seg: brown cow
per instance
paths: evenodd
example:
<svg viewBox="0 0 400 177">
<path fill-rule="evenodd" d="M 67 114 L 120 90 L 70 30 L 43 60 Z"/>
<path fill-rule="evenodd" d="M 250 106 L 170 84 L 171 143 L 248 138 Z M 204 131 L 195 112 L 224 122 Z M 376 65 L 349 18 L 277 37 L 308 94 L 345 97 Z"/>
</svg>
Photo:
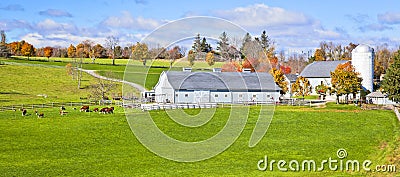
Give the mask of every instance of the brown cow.
<svg viewBox="0 0 400 177">
<path fill-rule="evenodd" d="M 99 108 L 94 108 L 93 110 L 94 112 L 98 112 L 99 110 Z"/>
<path fill-rule="evenodd" d="M 109 108 L 107 107 L 103 108 L 98 112 L 100 113 L 104 113 L 105 114 Z"/>
<path fill-rule="evenodd" d="M 82 106 L 80 110 L 80 112 L 84 111 L 85 112 L 89 112 L 89 106 Z"/>
</svg>

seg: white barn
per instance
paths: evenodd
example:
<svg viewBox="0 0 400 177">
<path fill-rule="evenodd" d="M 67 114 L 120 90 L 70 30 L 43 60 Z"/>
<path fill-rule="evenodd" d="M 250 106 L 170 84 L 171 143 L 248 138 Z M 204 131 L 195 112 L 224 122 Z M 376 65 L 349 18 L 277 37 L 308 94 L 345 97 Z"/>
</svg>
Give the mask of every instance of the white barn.
<svg viewBox="0 0 400 177">
<path fill-rule="evenodd" d="M 328 86 L 329 87 L 333 86 L 331 84 L 331 77 L 330 73 L 334 71 L 339 64 L 343 64 L 350 61 L 346 60 L 339 60 L 337 61 L 315 61 L 312 63 L 306 66 L 302 72 L 301 72 L 300 76 L 307 78 L 312 86 L 312 94 L 317 94 L 315 91 L 315 87 L 321 84 L 322 83 Z"/>
<path fill-rule="evenodd" d="M 256 102 L 275 102 L 279 100 L 280 92 L 281 89 L 275 83 L 272 76 L 268 73 L 254 73 L 232 72 L 192 72 L 170 71 L 164 71 L 161 74 L 158 82 L 154 88 L 155 94 L 155 101 L 159 103 L 233 103 Z"/>
</svg>

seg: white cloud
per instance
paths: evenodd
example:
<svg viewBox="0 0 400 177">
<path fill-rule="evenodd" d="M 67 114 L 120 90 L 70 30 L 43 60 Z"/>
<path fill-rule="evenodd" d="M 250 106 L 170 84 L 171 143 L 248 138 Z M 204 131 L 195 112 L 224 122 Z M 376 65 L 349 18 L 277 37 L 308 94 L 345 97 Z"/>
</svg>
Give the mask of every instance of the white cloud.
<svg viewBox="0 0 400 177">
<path fill-rule="evenodd" d="M 39 14 L 41 15 L 53 17 L 72 17 L 72 15 L 68 12 L 63 10 L 55 9 L 48 9 L 44 11 L 40 11 Z"/>
<path fill-rule="evenodd" d="M 320 41 L 327 40 L 341 40 L 347 35 L 345 31 L 341 30 L 334 30 L 326 29 L 321 25 L 319 21 L 303 13 L 289 10 L 278 7 L 271 7 L 264 4 L 255 4 L 245 7 L 239 7 L 229 10 L 222 10 L 214 12 L 217 16 L 231 21 L 241 26 L 252 33 L 258 35 L 264 30 L 266 30 L 269 36 L 275 41 L 278 46 L 285 47 L 302 47 L 317 46 Z"/>
<path fill-rule="evenodd" d="M 38 30 L 42 33 L 54 33 L 71 32 L 71 33 L 76 31 L 77 29 L 75 26 L 75 25 L 67 23 L 59 23 L 54 21 L 50 19 L 46 19 L 46 20 L 39 22 L 36 25 L 37 30 Z"/>
<path fill-rule="evenodd" d="M 400 24 L 400 13 L 395 13 L 387 12 L 383 14 L 378 14 L 378 18 L 379 22 L 387 24 Z"/>
<path fill-rule="evenodd" d="M 103 25 L 114 28 L 121 28 L 137 30 L 153 30 L 159 26 L 160 26 L 161 22 L 158 21 L 153 19 L 148 19 L 141 17 L 136 17 L 136 18 L 131 15 L 130 12 L 125 11 L 124 10 L 120 16 L 113 16 L 109 17 L 102 22 L 101 21 L 101 25 Z"/>
<path fill-rule="evenodd" d="M 306 16 L 305 14 L 297 12 L 289 11 L 282 8 L 276 7 L 270 7 L 264 4 L 257 4 L 244 7 L 239 7 L 232 10 L 226 10 L 216 11 L 215 14 L 220 17 L 230 20 L 237 24 L 246 28 L 258 27 L 262 26 L 266 27 L 270 27 L 286 25 L 307 25 L 311 24 L 313 20 Z"/>
</svg>

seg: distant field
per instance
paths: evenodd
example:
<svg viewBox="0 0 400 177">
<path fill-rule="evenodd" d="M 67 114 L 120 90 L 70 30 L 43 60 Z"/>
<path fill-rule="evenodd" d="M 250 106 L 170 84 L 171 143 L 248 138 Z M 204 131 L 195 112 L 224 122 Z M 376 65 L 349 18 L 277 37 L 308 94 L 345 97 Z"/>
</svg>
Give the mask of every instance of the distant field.
<svg viewBox="0 0 400 177">
<path fill-rule="evenodd" d="M 80 58 L 57 58 L 51 57 L 48 59 L 45 57 L 30 57 L 30 60 L 37 61 L 61 62 L 72 63 L 75 61 L 80 61 Z M 225 63 L 223 62 L 215 62 L 214 66 L 210 66 L 204 61 L 195 61 L 195 63 L 192 67 L 195 68 L 206 68 L 211 69 L 216 67 L 220 67 Z M 111 65 L 112 63 L 112 59 L 95 59 L 94 61 L 90 58 L 84 58 L 83 57 L 82 62 L 88 64 L 104 64 Z M 150 60 L 146 62 L 146 65 L 165 67 L 169 67 L 170 65 L 170 61 L 168 60 L 159 59 L 157 60 Z M 176 60 L 178 61 L 174 62 L 173 67 L 190 67 L 192 66 L 190 66 L 188 61 L 184 59 L 181 60 Z M 125 65 L 128 63 L 129 59 L 115 59 L 115 64 L 118 65 Z M 141 66 L 143 66 L 142 62 L 135 60 L 131 60 L 130 64 Z M 23 57 L 19 56 L 17 57 L 14 58 L 26 59 L 27 61 L 27 57 Z"/>
<path fill-rule="evenodd" d="M 398 148 L 398 142 L 400 126 L 392 111 L 364 111 L 352 106 L 330 104 L 327 108 L 318 108 L 277 106 L 275 115 L 267 134 L 255 148 L 248 148 L 248 141 L 252 132 L 257 116 L 258 107 L 252 106 L 250 116 L 245 128 L 238 140 L 228 149 L 220 155 L 204 161 L 193 163 L 178 163 L 161 158 L 147 150 L 144 146 L 140 144 L 131 131 L 128 125 L 122 109 L 118 107 L 114 115 L 106 115 L 95 113 L 85 113 L 72 110 L 72 107 L 67 107 L 68 115 L 64 117 L 58 116 L 58 109 L 39 109 L 45 113 L 45 118 L 39 119 L 32 115 L 25 117 L 21 117 L 20 113 L 11 111 L 0 112 L 0 145 L 0 170 L 3 176 L 142 176 L 249 176 L 339 176 L 392 175 L 388 173 L 375 173 L 336 171 L 308 172 L 279 172 L 276 167 L 271 171 L 257 171 L 257 162 L 266 155 L 272 160 L 296 160 L 300 161 L 309 159 L 322 160 L 331 157 L 337 159 L 336 152 L 339 148 L 345 148 L 348 153 L 347 159 L 354 159 L 361 160 L 370 159 L 374 165 L 388 163 L 389 157 L 394 153 L 391 149 Z M 154 122 L 165 132 L 170 136 L 183 140 L 205 139 L 213 135 L 224 126 L 230 108 L 219 108 L 211 121 L 202 127 L 193 129 L 180 126 L 166 117 L 166 113 L 162 111 L 156 111 L 152 112 Z M 194 109 L 184 111 L 190 114 L 196 114 L 199 110 Z"/>
<path fill-rule="evenodd" d="M 164 71 L 170 70 L 181 71 L 183 67 L 189 67 L 187 61 L 180 60 L 174 63 L 173 67 L 169 68 L 170 64 L 169 61 L 161 60 L 156 60 L 152 61 L 148 61 L 146 67 L 141 62 L 137 61 L 132 61 L 129 66 L 127 74 L 130 76 L 125 78 L 126 80 L 142 85 L 144 85 L 146 89 L 151 90 L 155 86 L 158 81 L 159 75 Z M 101 75 L 105 75 L 106 71 L 111 71 L 115 74 L 113 76 L 118 79 L 124 79 L 124 73 L 126 70 L 126 63 L 129 61 L 126 59 L 116 59 L 116 65 L 111 65 L 112 59 L 97 59 L 94 65 L 91 59 L 86 58 L 83 62 L 82 68 L 90 70 L 95 70 Z M 74 62 L 73 58 L 51 58 L 48 60 L 44 57 L 31 57 L 28 61 L 26 57 L 17 57 L 19 58 L 5 59 L 0 59 L 0 61 L 15 62 L 15 63 L 30 64 L 49 66 L 56 66 L 62 68 L 69 62 Z M 201 61 L 196 61 L 194 67 L 193 65 L 193 70 L 202 71 L 212 71 L 212 68 L 217 67 L 221 67 L 223 64 L 223 62 L 216 62 L 216 64 L 212 66 L 208 66 L 207 62 Z M 146 84 L 145 82 L 146 77 Z"/>
</svg>

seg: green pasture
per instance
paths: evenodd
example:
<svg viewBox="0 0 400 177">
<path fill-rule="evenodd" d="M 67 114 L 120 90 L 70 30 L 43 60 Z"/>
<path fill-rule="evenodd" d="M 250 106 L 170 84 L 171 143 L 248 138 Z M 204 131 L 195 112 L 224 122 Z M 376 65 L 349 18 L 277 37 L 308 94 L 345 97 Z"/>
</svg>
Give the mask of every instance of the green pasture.
<svg viewBox="0 0 400 177">
<path fill-rule="evenodd" d="M 0 146 L 0 171 L 3 176 L 355 176 L 396 175 L 394 173 L 359 172 L 343 171 L 330 171 L 327 166 L 323 172 L 280 172 L 275 165 L 273 171 L 257 171 L 257 162 L 267 155 L 269 159 L 290 161 L 295 159 L 299 161 L 312 159 L 318 162 L 330 157 L 337 159 L 336 151 L 340 148 L 344 148 L 348 153 L 347 159 L 356 159 L 360 161 L 368 159 L 374 163 L 370 166 L 388 163 L 387 158 L 392 153 L 390 149 L 398 148 L 399 124 L 392 111 L 365 111 L 353 106 L 329 104 L 327 108 L 319 108 L 280 106 L 276 107 L 274 117 L 267 133 L 257 146 L 249 149 L 248 142 L 256 121 L 259 108 L 255 106 L 251 107 L 248 121 L 242 134 L 232 146 L 217 156 L 207 160 L 191 163 L 176 162 L 164 159 L 147 150 L 135 137 L 131 131 L 122 109 L 117 107 L 114 115 L 90 112 L 86 113 L 67 107 L 68 115 L 60 116 L 57 109 L 46 108 L 37 110 L 45 114 L 45 118 L 38 118 L 33 114 L 32 110 L 28 110 L 28 116 L 22 117 L 20 113 L 11 111 L 0 112 Z M 170 136 L 185 141 L 192 141 L 209 138 L 224 126 L 228 117 L 230 108 L 218 108 L 212 120 L 202 127 L 194 128 L 183 127 L 168 118 L 164 111 L 151 111 L 152 118 L 159 128 Z M 191 115 L 198 113 L 198 108 L 184 111 Z"/>
<path fill-rule="evenodd" d="M 67 75 L 65 68 L 46 67 L 38 65 L 31 66 L 27 65 L 0 65 L 0 78 L 1 82 L 0 87 L 0 105 L 33 104 L 38 104 L 54 102 L 61 102 L 82 101 L 81 98 L 87 98 L 91 92 L 89 86 L 96 83 L 96 79 L 86 73 L 82 73 L 83 75 L 81 82 L 81 88 L 78 89 L 78 80 L 73 80 L 71 76 Z M 117 93 L 121 93 L 121 84 L 117 83 L 116 88 L 110 92 Z"/>
</svg>

